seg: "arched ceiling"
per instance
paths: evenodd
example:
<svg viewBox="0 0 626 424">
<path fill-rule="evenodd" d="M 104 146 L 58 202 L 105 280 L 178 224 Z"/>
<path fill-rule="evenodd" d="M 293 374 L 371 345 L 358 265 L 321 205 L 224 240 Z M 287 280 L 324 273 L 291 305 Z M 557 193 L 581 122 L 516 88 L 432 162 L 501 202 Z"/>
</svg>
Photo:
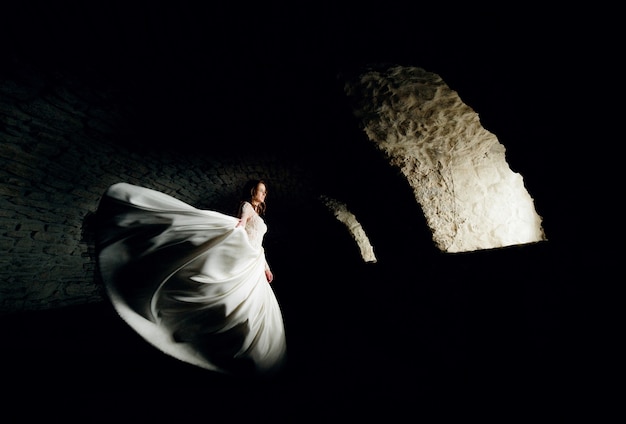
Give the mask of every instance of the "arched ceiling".
<svg viewBox="0 0 626 424">
<path fill-rule="evenodd" d="M 486 129 L 494 133 L 507 148 L 507 157 L 512 169 L 521 173 L 540 210 L 547 215 L 548 199 L 561 186 L 552 179 L 550 164 L 563 154 L 555 140 L 561 129 L 554 115 L 554 103 L 571 96 L 568 81 L 561 77 L 579 62 L 582 52 L 573 48 L 584 36 L 561 24 L 558 33 L 553 30 L 554 12 L 528 7 L 511 12 L 478 4 L 455 5 L 437 4 L 386 4 L 382 7 L 316 3 L 308 5 L 263 4 L 251 5 L 224 4 L 208 6 L 183 2 L 168 6 L 145 2 L 43 2 L 34 0 L 9 4 L 6 15 L 11 17 L 2 28 L 3 60 L 31 64 L 67 78 L 87 79 L 92 84 L 112 88 L 127 99 L 134 111 L 134 127 L 144 136 L 122 141 L 126 144 L 137 143 L 137 147 L 164 150 L 274 152 L 290 160 L 294 158 L 314 170 L 322 165 L 325 172 L 319 174 L 319 182 L 331 191 L 344 184 L 350 193 L 368 165 L 368 152 L 353 150 L 361 135 L 344 102 L 341 80 L 373 62 L 417 66 L 438 74 L 477 113 Z"/>
<path fill-rule="evenodd" d="M 581 223 L 569 210 L 580 201 L 572 180 L 580 180 L 580 163 L 568 159 L 574 141 L 580 141 L 591 105 L 579 102 L 579 94 L 600 81 L 588 75 L 587 31 L 581 29 L 590 18 L 572 19 L 573 5 L 553 11 L 520 4 L 516 9 L 430 2 L 427 7 L 416 2 L 411 9 L 385 2 L 384 6 L 324 4 L 285 7 L 234 3 L 202 6 L 180 1 L 167 8 L 154 2 L 90 1 L 55 2 L 27 0 L 4 5 L 0 41 L 2 59 L 12 66 L 0 66 L 0 78 L 21 79 L 24 87 L 36 86 L 43 74 L 69 81 L 85 81 L 99 92 L 111 93 L 133 119 L 131 130 L 144 135 L 118 141 L 134 151 L 188 151 L 193 156 L 208 149 L 232 156 L 261 157 L 267 152 L 306 167 L 310 187 L 348 204 L 384 256 L 374 268 L 344 267 L 349 236 L 331 215 L 316 214 L 327 221 L 319 233 L 308 234 L 285 204 L 271 207 L 282 218 L 295 220 L 281 231 L 290 232 L 290 244 L 267 249 L 278 259 L 283 251 L 292 255 L 280 262 L 277 287 L 291 325 L 294 351 L 307 351 L 301 362 L 315 356 L 333 356 L 331 364 L 318 376 L 319 367 L 307 367 L 302 382 L 331 381 L 346 369 L 358 384 L 359 393 L 392 415 L 400 399 L 414 401 L 413 394 L 396 385 L 396 377 L 407 375 L 425 394 L 433 391 L 423 380 L 447 386 L 446 376 L 493 384 L 497 389 L 521 380 L 549 398 L 585 373 L 584 329 L 590 328 L 588 290 L 580 281 L 581 268 L 589 263 L 575 238 Z M 456 256 L 454 261 L 418 260 L 400 256 L 416 249 L 433 249 L 424 225 L 410 227 L 410 243 L 396 244 L 398 233 L 406 234 L 397 210 L 420 211 L 409 189 L 373 148 L 366 148 L 341 94 L 341 77 L 373 62 L 419 66 L 436 73 L 480 116 L 481 122 L 505 144 L 512 169 L 521 173 L 545 220 L 550 249 L 515 250 Z M 48 388 L 68 379 L 65 367 L 80 366 L 81 381 L 99 386 L 104 375 L 110 367 L 94 367 L 94 352 L 84 350 L 85 335 L 100 339 L 106 326 L 70 315 L 64 324 L 78 331 L 81 346 L 69 356 L 63 346 L 57 347 L 54 366 L 49 366 L 49 349 L 60 344 L 50 322 L 44 344 L 27 333 L 10 358 L 23 360 L 33 379 L 20 376 L 18 388 L 52 374 Z M 296 391 L 318 400 L 320 391 L 288 386 L 283 391 L 247 392 L 262 405 L 284 401 Z M 306 237 L 319 239 L 333 235 L 334 239 L 318 257 L 324 262 L 306 264 L 291 259 L 316 252 Z M 353 342 L 367 353 L 356 358 L 336 348 Z M 336 384 L 320 396 L 342 399 L 347 386 Z M 118 328 L 113 325 L 114 336 L 103 343 L 120 344 Z M 9 267 L 26 268 L 12 257 L 3 260 Z M 293 189 L 285 182 L 278 181 L 274 193 Z M 148 352 L 141 350 L 132 363 L 142 365 Z M 569 245 L 564 260 L 553 248 Z M 39 397 L 59 403 L 52 390 Z M 37 282 L 50 283 L 54 274 L 42 274 Z M 585 393 L 574 383 L 564 393 Z M 416 340 L 421 344 L 417 351 L 405 348 Z M 346 416 L 354 416 L 353 404 L 346 405 Z M 67 258 L 66 250 L 46 255 Z M 50 229 L 65 235 L 68 227 Z M 324 328 L 332 334 L 321 343 Z M 53 297 L 59 292 L 52 290 L 41 295 Z M 180 383 L 179 373 L 169 381 Z M 188 391 L 180 399 L 189 403 Z M 358 413 L 370 414 L 366 406 Z"/>
</svg>

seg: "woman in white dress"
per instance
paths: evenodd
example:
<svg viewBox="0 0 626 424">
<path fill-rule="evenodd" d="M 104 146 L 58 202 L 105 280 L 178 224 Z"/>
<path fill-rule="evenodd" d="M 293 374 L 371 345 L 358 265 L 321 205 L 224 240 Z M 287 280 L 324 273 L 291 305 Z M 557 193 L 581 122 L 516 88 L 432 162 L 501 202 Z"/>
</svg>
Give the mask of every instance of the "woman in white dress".
<svg viewBox="0 0 626 424">
<path fill-rule="evenodd" d="M 252 182 L 249 198 L 241 202 L 238 217 L 196 208 L 162 192 L 126 183 L 113 184 L 105 193 L 98 208 L 96 245 L 99 268 L 106 291 L 119 315 L 147 341 L 167 354 L 185 362 L 214 371 L 236 375 L 267 375 L 277 373 L 284 364 L 286 353 L 285 331 L 280 307 L 270 284 L 274 277 L 267 261 L 262 243 L 267 227 L 262 215 L 265 211 L 266 184 L 261 180 Z"/>
</svg>

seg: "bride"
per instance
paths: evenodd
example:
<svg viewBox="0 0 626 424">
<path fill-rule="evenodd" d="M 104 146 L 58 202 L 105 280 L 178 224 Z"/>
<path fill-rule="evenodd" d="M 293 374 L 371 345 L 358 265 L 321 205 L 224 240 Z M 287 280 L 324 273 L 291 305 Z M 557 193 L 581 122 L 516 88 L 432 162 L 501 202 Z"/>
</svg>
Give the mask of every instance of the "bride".
<svg viewBox="0 0 626 424">
<path fill-rule="evenodd" d="M 262 242 L 267 229 L 263 216 L 265 211 L 266 184 L 261 180 L 251 182 L 247 198 L 242 199 L 237 217 L 194 207 L 162 192 L 122 182 L 110 186 L 102 198 L 96 214 L 97 225 L 96 247 L 99 270 L 108 296 L 120 317 L 147 341 L 165 353 L 185 362 L 210 370 L 235 375 L 268 375 L 280 370 L 285 360 L 286 350 L 285 333 L 281 310 L 271 285 L 273 275 L 266 259 Z"/>
</svg>

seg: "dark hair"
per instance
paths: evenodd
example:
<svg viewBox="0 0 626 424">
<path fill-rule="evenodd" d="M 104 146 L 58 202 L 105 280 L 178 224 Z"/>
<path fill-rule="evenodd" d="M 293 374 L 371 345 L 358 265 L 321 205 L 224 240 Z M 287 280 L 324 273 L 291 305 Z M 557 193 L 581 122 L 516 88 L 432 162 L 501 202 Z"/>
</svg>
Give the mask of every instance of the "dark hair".
<svg viewBox="0 0 626 424">
<path fill-rule="evenodd" d="M 250 180 L 244 185 L 241 195 L 239 209 L 239 213 L 241 213 L 241 208 L 244 202 L 250 202 L 252 198 L 255 194 L 259 184 L 264 184 L 267 188 L 267 185 L 264 180 L 260 179 L 256 179 Z M 266 206 L 265 202 L 261 202 L 256 209 L 256 212 L 260 215 L 264 215 L 266 210 Z"/>
</svg>

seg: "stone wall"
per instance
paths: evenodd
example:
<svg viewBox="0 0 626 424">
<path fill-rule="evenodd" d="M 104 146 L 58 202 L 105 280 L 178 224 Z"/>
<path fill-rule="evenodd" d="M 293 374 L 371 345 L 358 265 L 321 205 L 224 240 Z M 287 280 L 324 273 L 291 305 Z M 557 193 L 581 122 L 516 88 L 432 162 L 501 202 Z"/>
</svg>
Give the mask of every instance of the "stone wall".
<svg viewBox="0 0 626 424">
<path fill-rule="evenodd" d="M 390 267 L 441 259 L 440 252 L 433 243 L 433 234 L 410 182 L 366 136 L 345 101 L 345 93 L 335 94 L 333 82 L 321 78 L 304 81 L 299 69 L 290 69 L 290 79 L 274 78 L 267 82 L 251 81 L 248 68 L 229 74 L 229 69 L 220 71 L 221 78 L 191 78 L 187 75 L 176 75 L 158 84 L 167 75 L 159 74 L 143 81 L 141 89 L 134 89 L 132 76 L 121 80 L 104 78 L 107 73 L 52 71 L 17 62 L 0 70 L 0 245 L 4 254 L 0 260 L 0 314 L 46 309 L 102 301 L 103 297 L 98 280 L 90 222 L 101 196 L 111 184 L 123 181 L 159 190 L 197 207 L 234 214 L 242 185 L 251 177 L 268 180 L 271 215 L 270 229 L 266 243 L 270 263 L 276 258 L 285 271 L 292 270 L 295 279 L 316 278 L 320 268 L 362 264 L 357 244 L 344 225 L 340 225 L 319 199 L 333 198 L 353 214 L 370 241 L 378 266 Z M 313 94 L 311 86 L 325 87 Z"/>
<path fill-rule="evenodd" d="M 545 241 L 546 237 L 542 225 L 542 218 L 535 209 L 533 199 L 526 189 L 522 176 L 512 171 L 505 157 L 506 147 L 499 142 L 496 136 L 483 127 L 478 114 L 471 108 L 436 74 L 417 67 L 392 66 L 368 70 L 346 85 L 346 92 L 353 100 L 355 115 L 360 118 L 369 138 L 389 159 L 390 164 L 400 170 L 414 191 L 416 200 L 421 205 L 433 235 L 433 240 L 442 251 L 454 253 L 496 248 Z"/>
<path fill-rule="evenodd" d="M 278 160 L 275 156 L 245 153 L 206 155 L 176 149 L 176 139 L 172 149 L 149 149 L 155 132 L 137 125 L 137 103 L 114 84 L 104 84 L 15 64 L 15 69 L 4 70 L 0 85 L 0 244 L 3 254 L 0 259 L 0 313 L 43 309 L 101 301 L 103 297 L 96 275 L 96 266 L 89 219 L 96 210 L 101 196 L 109 185 L 122 181 L 157 189 L 198 207 L 234 213 L 241 188 L 246 179 L 262 177 L 270 181 L 272 199 L 280 199 L 302 190 L 297 187 L 302 178 L 286 178 L 294 172 L 295 163 Z M 271 186 L 272 180 L 281 181 L 281 185 Z"/>
</svg>

